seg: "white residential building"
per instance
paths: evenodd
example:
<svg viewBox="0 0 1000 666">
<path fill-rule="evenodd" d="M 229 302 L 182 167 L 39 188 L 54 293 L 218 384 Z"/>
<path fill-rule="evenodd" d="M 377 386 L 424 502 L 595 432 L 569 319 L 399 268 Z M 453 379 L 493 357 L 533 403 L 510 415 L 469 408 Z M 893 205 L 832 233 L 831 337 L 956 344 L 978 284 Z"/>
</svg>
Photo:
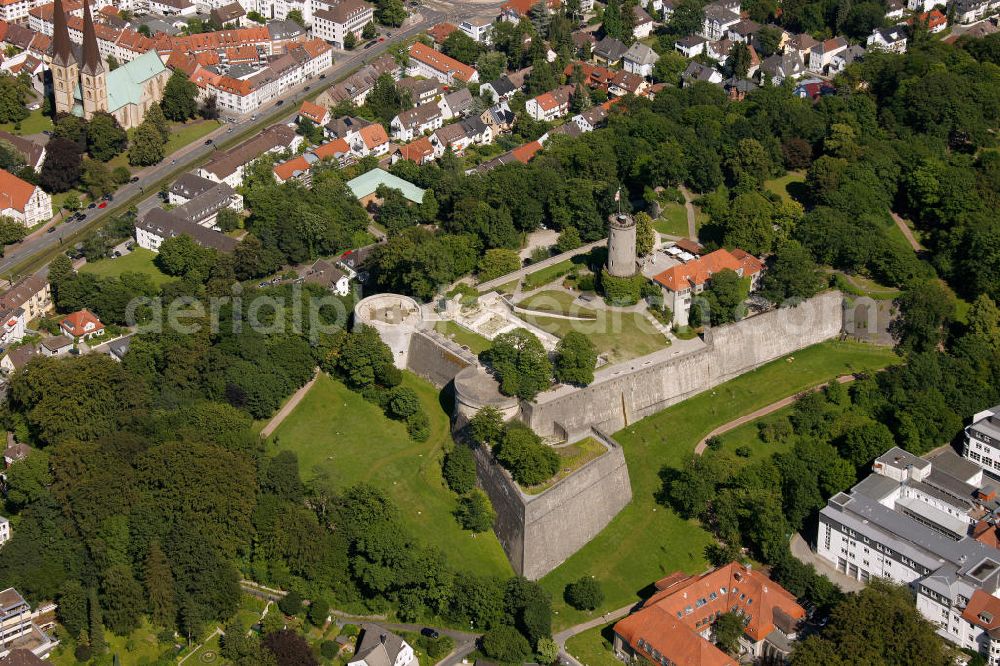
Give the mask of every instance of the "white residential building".
<svg viewBox="0 0 1000 666">
<path fill-rule="evenodd" d="M 570 85 L 564 85 L 528 100 L 525 104 L 525 112 L 536 121 L 551 121 L 569 114 L 569 100 L 574 88 Z"/>
<path fill-rule="evenodd" d="M 53 214 L 51 196 L 39 187 L 23 180 L 0 168 L 0 216 L 11 218 L 27 227 L 31 227 L 50 219 Z"/>
<path fill-rule="evenodd" d="M 354 657 L 348 662 L 348 666 L 420 666 L 412 647 L 405 640 L 380 626 L 372 624 L 363 624 L 362 633 L 356 645 Z"/>
<path fill-rule="evenodd" d="M 904 53 L 907 48 L 907 34 L 905 26 L 895 26 L 890 28 L 876 28 L 867 40 L 867 45 L 869 49 L 873 49 L 897 53 Z"/>
<path fill-rule="evenodd" d="M 491 44 L 492 28 L 493 24 L 491 20 L 482 18 L 472 18 L 464 20 L 458 24 L 458 29 L 466 34 L 478 43 L 486 45 Z"/>
<path fill-rule="evenodd" d="M 366 24 L 373 22 L 374 6 L 362 0 L 342 0 L 336 4 L 312 11 L 312 32 L 314 37 L 322 39 L 330 43 L 338 49 L 344 49 L 347 34 L 352 34 L 359 40 Z"/>
<path fill-rule="evenodd" d="M 0 516 L 0 547 L 8 541 L 9 541 L 12 535 L 12 532 L 9 520 L 6 517 Z"/>
</svg>

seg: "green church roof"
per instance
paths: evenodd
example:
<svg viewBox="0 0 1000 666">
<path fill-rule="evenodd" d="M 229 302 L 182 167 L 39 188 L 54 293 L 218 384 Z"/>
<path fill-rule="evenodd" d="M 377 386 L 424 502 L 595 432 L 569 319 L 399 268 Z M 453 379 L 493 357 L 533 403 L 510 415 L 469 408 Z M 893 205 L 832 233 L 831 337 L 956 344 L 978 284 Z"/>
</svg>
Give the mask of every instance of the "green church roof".
<svg viewBox="0 0 1000 666">
<path fill-rule="evenodd" d="M 155 50 L 150 50 L 137 58 L 120 66 L 106 75 L 106 79 L 108 94 L 108 109 L 111 113 L 129 104 L 140 104 L 142 95 L 143 83 L 164 71 L 166 67 L 160 57 Z"/>
<path fill-rule="evenodd" d="M 356 198 L 361 199 L 374 193 L 381 185 L 400 190 L 405 198 L 414 203 L 422 203 L 425 190 L 409 182 L 387 172 L 380 168 L 376 168 L 347 182 L 347 185 L 351 190 Z"/>
</svg>

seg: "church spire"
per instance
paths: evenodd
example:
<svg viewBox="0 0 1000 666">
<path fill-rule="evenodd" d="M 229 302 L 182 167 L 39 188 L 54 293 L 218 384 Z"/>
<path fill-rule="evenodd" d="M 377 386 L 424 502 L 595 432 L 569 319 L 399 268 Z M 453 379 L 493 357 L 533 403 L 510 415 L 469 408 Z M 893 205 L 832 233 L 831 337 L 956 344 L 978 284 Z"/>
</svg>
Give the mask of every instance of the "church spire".
<svg viewBox="0 0 1000 666">
<path fill-rule="evenodd" d="M 104 68 L 98 47 L 95 30 L 90 8 L 89 0 L 84 0 L 83 38 L 82 53 L 82 63 L 81 72 L 93 76 L 104 72 Z"/>
<path fill-rule="evenodd" d="M 57 65 L 65 67 L 75 62 L 72 52 L 65 12 L 63 7 L 62 0 L 55 0 L 53 12 L 54 29 L 53 38 L 53 63 Z"/>
</svg>

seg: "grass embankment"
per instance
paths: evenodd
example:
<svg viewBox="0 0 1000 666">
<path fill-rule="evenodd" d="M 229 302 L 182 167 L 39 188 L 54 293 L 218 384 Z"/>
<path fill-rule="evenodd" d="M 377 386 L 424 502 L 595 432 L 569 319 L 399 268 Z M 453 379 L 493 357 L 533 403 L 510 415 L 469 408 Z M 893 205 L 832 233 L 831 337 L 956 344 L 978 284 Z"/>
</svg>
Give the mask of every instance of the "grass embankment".
<svg viewBox="0 0 1000 666">
<path fill-rule="evenodd" d="M 430 383 L 404 372 L 404 384 L 415 390 L 431 420 L 431 435 L 427 442 L 417 443 L 410 439 L 403 423 L 386 418 L 381 410 L 339 382 L 324 374 L 274 434 L 271 448 L 297 452 L 303 477 L 309 480 L 323 474 L 335 488 L 341 489 L 362 482 L 372 483 L 385 490 L 394 501 L 411 533 L 423 543 L 439 547 L 454 567 L 483 574 L 510 575 L 511 569 L 496 537 L 491 533 L 476 535 L 460 528 L 452 514 L 457 504 L 456 496 L 446 487 L 441 472 L 441 460 L 444 449 L 450 445 L 450 419 L 439 399 L 439 393 Z"/>
<path fill-rule="evenodd" d="M 468 347 L 470 351 L 477 355 L 491 346 L 491 342 L 485 337 L 465 328 L 453 321 L 449 320 L 435 321 L 435 330 L 451 339 L 458 344 Z"/>
<path fill-rule="evenodd" d="M 590 461 L 595 459 L 607 451 L 606 446 L 591 436 L 570 445 L 563 446 L 556 449 L 560 457 L 560 469 L 552 478 L 545 482 L 531 487 L 523 488 L 526 493 L 534 495 L 539 494 L 550 488 L 558 482 Z"/>
<path fill-rule="evenodd" d="M 596 538 L 541 580 L 554 599 L 556 627 L 564 628 L 634 602 L 644 595 L 654 581 L 678 570 L 693 573 L 705 569 L 704 549 L 713 537 L 695 521 L 686 521 L 653 499 L 661 486 L 659 471 L 665 466 L 680 467 L 693 451 L 696 444 L 712 430 L 740 416 L 846 373 L 876 370 L 901 360 L 889 349 L 846 342 L 824 342 L 775 361 L 627 427 L 614 436 L 624 448 L 634 499 Z M 591 614 L 574 610 L 562 601 L 565 585 L 585 575 L 594 575 L 602 584 L 606 599 L 601 608 Z"/>
<path fill-rule="evenodd" d="M 574 303 L 578 295 L 558 290 L 544 290 L 531 295 L 516 304 L 520 307 L 541 312 L 549 312 L 593 320 L 596 316 L 594 310 L 578 305 Z"/>
<path fill-rule="evenodd" d="M 669 342 L 641 313 L 616 311 L 596 310 L 593 319 L 587 321 L 563 319 L 538 315 L 523 315 L 525 320 L 554 335 L 561 338 L 571 331 L 578 331 L 588 336 L 597 349 L 599 354 L 605 355 L 611 364 L 645 355 L 667 346 Z"/>
</svg>

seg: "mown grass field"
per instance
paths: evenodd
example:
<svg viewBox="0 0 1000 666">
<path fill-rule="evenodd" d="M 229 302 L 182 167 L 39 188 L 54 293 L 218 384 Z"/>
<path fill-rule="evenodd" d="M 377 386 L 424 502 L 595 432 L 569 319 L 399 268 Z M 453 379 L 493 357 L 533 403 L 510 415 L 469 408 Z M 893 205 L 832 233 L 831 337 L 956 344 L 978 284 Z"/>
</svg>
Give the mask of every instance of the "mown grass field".
<svg viewBox="0 0 1000 666">
<path fill-rule="evenodd" d="M 451 445 L 449 416 L 439 400 L 439 393 L 430 383 L 404 372 L 404 384 L 416 391 L 431 420 L 431 436 L 425 443 L 411 441 L 403 423 L 386 418 L 381 410 L 339 382 L 324 374 L 272 436 L 270 450 L 287 449 L 297 453 L 303 477 L 308 480 L 322 475 L 336 488 L 341 489 L 365 481 L 381 488 L 392 497 L 412 535 L 423 543 L 439 547 L 454 567 L 483 574 L 509 575 L 512 570 L 493 532 L 476 535 L 461 529 L 452 515 L 457 503 L 456 496 L 445 486 L 440 467 L 443 450 Z"/>
<path fill-rule="evenodd" d="M 465 328 L 453 321 L 449 320 L 435 321 L 435 329 L 458 344 L 468 347 L 473 353 L 478 354 L 492 346 L 490 340 L 485 337 Z"/>
<path fill-rule="evenodd" d="M 804 171 L 790 171 L 782 177 L 765 181 L 764 188 L 778 195 L 784 199 L 801 201 L 805 191 L 805 184 L 806 175 Z"/>
<path fill-rule="evenodd" d="M 633 500 L 596 538 L 541 580 L 551 593 L 558 614 L 553 617 L 556 628 L 566 628 L 607 611 L 627 605 L 644 596 L 653 582 L 675 571 L 696 572 L 705 569 L 704 549 L 711 541 L 712 536 L 695 521 L 686 521 L 653 499 L 661 486 L 659 472 L 664 466 L 680 467 L 693 451 L 695 445 L 713 429 L 744 414 L 847 373 L 878 369 L 901 360 L 889 349 L 848 342 L 824 342 L 775 361 L 627 427 L 614 436 L 624 449 L 631 480 Z M 605 594 L 604 606 L 591 613 L 576 611 L 563 602 L 564 587 L 584 575 L 594 575 L 602 584 Z"/>
<path fill-rule="evenodd" d="M 594 628 L 581 633 L 567 640 L 566 645 L 566 651 L 585 666 L 617 666 L 623 663 L 614 656 L 612 639 L 613 635 L 612 630 L 614 622 L 606 625 Z"/>
<path fill-rule="evenodd" d="M 103 277 L 117 277 L 126 272 L 134 272 L 148 275 L 152 280 L 154 284 L 159 286 L 173 278 L 163 273 L 154 263 L 156 253 L 143 248 L 135 247 L 133 251 L 121 257 L 110 259 L 103 259 L 93 263 L 87 263 L 81 268 L 81 272 L 90 273 Z"/>
<path fill-rule="evenodd" d="M 578 295 L 558 290 L 544 290 L 531 295 L 516 304 L 527 309 L 573 316 L 591 319 L 595 317 L 595 311 L 573 304 Z"/>
<path fill-rule="evenodd" d="M 563 319 L 538 315 L 523 315 L 524 319 L 548 332 L 561 338 L 571 331 L 578 331 L 588 336 L 594 344 L 600 354 L 606 355 L 611 364 L 645 355 L 667 346 L 669 342 L 645 317 L 637 313 L 616 311 L 596 310 L 594 319 L 585 321 Z"/>
<path fill-rule="evenodd" d="M 20 130 L 15 129 L 15 123 L 6 123 L 0 124 L 0 130 L 19 136 L 23 136 L 40 133 L 45 130 L 53 130 L 53 124 L 50 118 L 42 114 L 41 108 L 30 113 L 28 117 L 20 122 Z"/>
</svg>

